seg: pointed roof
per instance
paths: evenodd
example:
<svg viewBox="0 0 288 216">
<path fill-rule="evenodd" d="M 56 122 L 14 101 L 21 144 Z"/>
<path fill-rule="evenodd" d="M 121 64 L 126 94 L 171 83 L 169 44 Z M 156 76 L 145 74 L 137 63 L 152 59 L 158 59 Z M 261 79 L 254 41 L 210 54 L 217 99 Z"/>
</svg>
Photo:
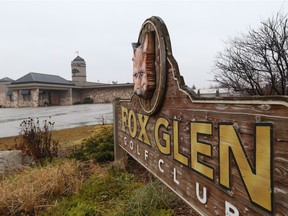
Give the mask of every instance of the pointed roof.
<svg viewBox="0 0 288 216">
<path fill-rule="evenodd" d="M 16 84 L 33 83 L 41 83 L 52 84 L 69 85 L 74 85 L 73 83 L 57 75 L 42 74 L 40 73 L 31 72 L 11 83 L 12 84 Z"/>
<path fill-rule="evenodd" d="M 10 82 L 14 81 L 14 80 L 8 77 L 3 77 L 5 78 L 0 79 L 0 82 Z"/>
<path fill-rule="evenodd" d="M 78 55 L 73 61 L 85 61 L 83 58 Z"/>
</svg>

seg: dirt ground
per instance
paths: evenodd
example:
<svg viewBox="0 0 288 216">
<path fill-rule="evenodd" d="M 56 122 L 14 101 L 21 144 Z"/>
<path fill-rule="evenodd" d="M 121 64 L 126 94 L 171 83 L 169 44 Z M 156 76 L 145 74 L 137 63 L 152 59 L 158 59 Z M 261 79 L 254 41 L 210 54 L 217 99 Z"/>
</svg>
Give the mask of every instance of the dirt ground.
<svg viewBox="0 0 288 216">
<path fill-rule="evenodd" d="M 93 132 L 93 131 L 97 129 L 97 125 L 93 125 L 91 126 L 85 126 L 66 129 L 57 130 L 53 130 L 52 132 L 52 136 L 54 140 L 59 140 L 60 149 L 64 149 L 73 147 L 79 145 L 84 140 L 90 137 Z M 5 150 L 10 150 L 15 148 L 15 144 L 21 139 L 20 136 L 11 136 L 13 137 L 8 137 L 0 138 L 0 151 Z"/>
</svg>

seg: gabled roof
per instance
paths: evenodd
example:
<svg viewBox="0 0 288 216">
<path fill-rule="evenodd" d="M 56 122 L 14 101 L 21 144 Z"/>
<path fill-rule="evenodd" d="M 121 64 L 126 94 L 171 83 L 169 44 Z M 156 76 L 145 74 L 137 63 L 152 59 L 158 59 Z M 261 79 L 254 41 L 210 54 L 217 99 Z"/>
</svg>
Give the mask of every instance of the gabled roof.
<svg viewBox="0 0 288 216">
<path fill-rule="evenodd" d="M 0 82 L 10 82 L 14 81 L 14 80 L 8 77 L 3 77 L 5 78 L 0 79 Z"/>
<path fill-rule="evenodd" d="M 16 84 L 33 83 L 40 83 L 64 85 L 74 85 L 72 82 L 65 79 L 57 75 L 53 75 L 37 73 L 31 72 L 11 83 L 12 84 Z"/>
<path fill-rule="evenodd" d="M 84 59 L 79 56 L 78 56 L 72 61 L 86 61 Z"/>
</svg>

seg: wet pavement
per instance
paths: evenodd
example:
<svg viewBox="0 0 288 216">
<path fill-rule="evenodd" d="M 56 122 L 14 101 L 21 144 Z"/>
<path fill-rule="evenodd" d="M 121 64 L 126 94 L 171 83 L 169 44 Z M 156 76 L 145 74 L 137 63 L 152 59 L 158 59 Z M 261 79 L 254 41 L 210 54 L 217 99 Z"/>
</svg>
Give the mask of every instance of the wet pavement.
<svg viewBox="0 0 288 216">
<path fill-rule="evenodd" d="M 51 116 L 51 122 L 55 122 L 54 128 L 55 130 L 67 128 L 71 128 L 80 126 L 101 124 L 104 119 L 104 123 L 113 123 L 113 109 L 112 104 L 87 104 L 85 105 L 63 106 L 40 107 L 36 108 L 32 107 L 22 108 L 0 108 L 0 137 L 7 137 L 11 136 L 18 135 L 20 131 L 20 123 L 25 119 L 30 118 L 39 118 L 41 124 L 46 118 L 48 121 Z"/>
</svg>

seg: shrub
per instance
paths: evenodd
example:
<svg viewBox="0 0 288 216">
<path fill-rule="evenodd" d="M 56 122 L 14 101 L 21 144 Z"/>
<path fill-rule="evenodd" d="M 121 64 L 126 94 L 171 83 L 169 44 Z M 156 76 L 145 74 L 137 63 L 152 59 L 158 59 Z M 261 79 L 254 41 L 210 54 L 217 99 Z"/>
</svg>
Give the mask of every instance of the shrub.
<svg viewBox="0 0 288 216">
<path fill-rule="evenodd" d="M 94 102 L 92 98 L 88 97 L 86 97 L 85 99 L 84 97 L 83 104 L 92 104 Z"/>
<path fill-rule="evenodd" d="M 77 101 L 78 102 L 74 102 L 73 105 L 78 105 L 83 104 L 81 102 Z"/>
<path fill-rule="evenodd" d="M 20 142 L 18 143 L 16 142 L 15 148 L 22 151 L 24 154 L 32 156 L 36 161 L 41 162 L 46 158 L 52 159 L 52 158 L 57 156 L 58 152 L 58 141 L 52 140 L 52 130 L 55 123 L 50 121 L 44 120 L 42 125 L 37 117 L 36 122 L 33 118 L 29 118 L 22 121 L 20 125 Z"/>
<path fill-rule="evenodd" d="M 98 126 L 97 129 L 90 138 L 89 138 L 82 143 L 82 148 L 75 153 L 71 156 L 77 158 L 75 159 L 84 160 L 93 160 L 97 162 L 101 163 L 114 160 L 114 143 L 113 130 L 113 126 L 111 125 L 104 125 L 102 126 Z"/>
<path fill-rule="evenodd" d="M 86 99 L 85 97 L 83 101 L 77 101 L 73 103 L 73 105 L 88 104 L 93 104 L 94 100 L 92 98 L 88 97 L 86 97 Z"/>
</svg>

